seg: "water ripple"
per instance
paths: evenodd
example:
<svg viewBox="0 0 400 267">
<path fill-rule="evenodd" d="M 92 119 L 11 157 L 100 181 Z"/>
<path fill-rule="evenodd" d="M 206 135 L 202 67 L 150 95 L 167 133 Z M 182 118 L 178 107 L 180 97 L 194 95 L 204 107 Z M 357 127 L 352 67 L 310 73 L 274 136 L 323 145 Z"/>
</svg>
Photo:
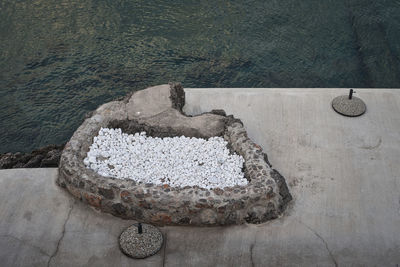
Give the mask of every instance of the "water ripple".
<svg viewBox="0 0 400 267">
<path fill-rule="evenodd" d="M 175 1 L 103 0 L 99 1 L 45 0 L 2 0 L 0 4 L 0 34 L 0 140 L 0 153 L 11 151 L 28 151 L 47 144 L 65 142 L 82 121 L 85 114 L 99 105 L 134 90 L 171 81 L 181 81 L 185 87 L 400 87 L 400 1 L 374 0 L 299 1 L 258 0 L 246 1 Z"/>
</svg>

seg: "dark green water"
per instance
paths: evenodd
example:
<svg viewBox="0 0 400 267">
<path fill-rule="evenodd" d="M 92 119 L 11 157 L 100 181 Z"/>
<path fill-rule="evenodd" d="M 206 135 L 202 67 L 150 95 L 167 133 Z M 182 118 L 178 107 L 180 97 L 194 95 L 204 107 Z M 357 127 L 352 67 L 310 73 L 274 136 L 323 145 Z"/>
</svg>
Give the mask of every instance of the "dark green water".
<svg viewBox="0 0 400 267">
<path fill-rule="evenodd" d="M 65 142 L 82 121 L 85 113 L 96 108 L 99 104 L 109 101 L 130 91 L 173 81 L 181 81 L 185 87 L 400 87 L 400 0 L 290 0 L 226 1 L 164 1 L 80 0 L 0 0 L 0 62 L 0 153 L 11 151 L 28 151 L 48 144 Z"/>
</svg>

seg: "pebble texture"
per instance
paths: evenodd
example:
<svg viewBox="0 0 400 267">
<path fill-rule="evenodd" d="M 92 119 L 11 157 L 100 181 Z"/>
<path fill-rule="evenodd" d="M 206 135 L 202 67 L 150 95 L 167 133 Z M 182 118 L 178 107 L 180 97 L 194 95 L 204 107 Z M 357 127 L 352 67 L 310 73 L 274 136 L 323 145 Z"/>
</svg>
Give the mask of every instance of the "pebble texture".
<svg viewBox="0 0 400 267">
<path fill-rule="evenodd" d="M 184 96 L 183 88 L 177 84 L 152 87 L 129 95 L 121 101 L 114 101 L 102 105 L 78 128 L 64 148 L 60 162 L 57 183 L 68 190 L 75 197 L 101 210 L 123 218 L 127 218 L 158 225 L 221 225 L 249 223 L 261 223 L 278 217 L 292 198 L 289 192 L 284 178 L 269 165 L 268 159 L 260 147 L 249 139 L 242 122 L 232 116 L 227 116 L 221 109 L 193 117 L 183 114 Z M 157 185 L 150 183 L 140 183 L 130 180 L 102 176 L 90 169 L 86 168 L 83 162 L 95 137 L 101 128 L 121 128 L 123 133 L 132 134 L 144 131 L 151 137 L 171 137 L 183 135 L 189 137 L 206 138 L 221 136 L 228 144 L 228 148 L 233 152 L 243 157 L 245 161 L 243 170 L 248 184 L 209 190 L 198 186 L 172 187 L 167 184 Z"/>
<path fill-rule="evenodd" d="M 337 97 L 333 99 L 332 104 L 333 109 L 340 114 L 341 114 L 345 116 L 354 117 L 359 116 L 365 113 L 366 110 L 366 106 L 364 102 L 359 98 L 353 96 L 351 100 L 347 95 L 343 95 Z"/>
<path fill-rule="evenodd" d="M 120 179 L 129 179 L 139 182 L 160 185 L 166 184 L 173 187 L 197 186 L 208 189 L 239 185 L 247 185 L 248 182 L 242 171 L 244 160 L 240 155 L 230 153 L 225 140 L 221 137 L 212 137 L 207 140 L 200 138 L 191 138 L 183 136 L 177 137 L 167 137 L 163 138 L 147 136 L 145 132 L 133 134 L 122 133 L 121 129 L 101 128 L 98 135 L 94 137 L 94 141 L 84 161 L 85 166 L 95 171 L 102 176 L 112 177 Z"/>
<path fill-rule="evenodd" d="M 121 233 L 119 240 L 120 250 L 126 255 L 130 257 L 140 259 L 148 257 L 153 255 L 157 253 L 161 249 L 163 242 L 163 237 L 161 232 L 155 227 L 151 225 L 147 224 L 142 224 L 142 233 L 139 233 L 137 225 L 136 224 L 129 227 Z"/>
</svg>

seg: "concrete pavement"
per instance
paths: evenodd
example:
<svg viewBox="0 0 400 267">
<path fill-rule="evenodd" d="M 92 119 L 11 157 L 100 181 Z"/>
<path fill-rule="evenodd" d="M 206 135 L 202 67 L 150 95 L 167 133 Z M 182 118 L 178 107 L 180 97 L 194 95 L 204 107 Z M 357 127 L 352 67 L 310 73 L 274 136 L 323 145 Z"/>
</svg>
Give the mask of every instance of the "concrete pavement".
<svg viewBox="0 0 400 267">
<path fill-rule="evenodd" d="M 54 184 L 58 169 L 30 169 L 0 170 L 0 261 L 2 266 L 395 266 L 400 264 L 400 90 L 357 90 L 356 96 L 362 98 L 367 105 L 367 112 L 362 117 L 349 118 L 338 115 L 331 109 L 330 102 L 336 95 L 347 94 L 347 90 L 331 89 L 186 89 L 186 113 L 196 114 L 220 107 L 244 121 L 250 137 L 265 149 L 274 168 L 280 171 L 286 179 L 294 199 L 283 217 L 261 225 L 245 225 L 225 227 L 161 227 L 167 242 L 158 254 L 145 260 L 134 260 L 126 257 L 119 250 L 117 240 L 121 231 L 133 222 L 100 213 L 75 200 Z"/>
</svg>

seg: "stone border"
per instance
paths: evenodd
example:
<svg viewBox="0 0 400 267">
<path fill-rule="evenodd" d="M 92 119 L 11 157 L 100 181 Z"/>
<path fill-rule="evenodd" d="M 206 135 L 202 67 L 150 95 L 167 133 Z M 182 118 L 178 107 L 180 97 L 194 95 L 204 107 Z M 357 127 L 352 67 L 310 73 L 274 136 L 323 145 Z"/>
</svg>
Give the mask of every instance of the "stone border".
<svg viewBox="0 0 400 267">
<path fill-rule="evenodd" d="M 232 116 L 226 116 L 224 111 L 218 110 L 196 116 L 187 116 L 181 111 L 184 104 L 184 90 L 178 83 L 153 87 L 131 94 L 119 101 L 113 101 L 102 105 L 87 118 L 74 134 L 63 150 L 60 162 L 57 184 L 66 189 L 75 197 L 102 211 L 121 217 L 158 225 L 221 225 L 251 223 L 261 223 L 278 217 L 292 198 L 283 177 L 271 167 L 266 156 L 260 147 L 249 139 L 242 122 Z M 182 135 L 206 138 L 213 136 L 221 136 L 228 141 L 231 150 L 243 156 L 245 160 L 244 173 L 250 184 L 244 186 L 227 187 L 208 190 L 197 186 L 180 188 L 160 185 L 137 183 L 131 180 L 123 180 L 102 176 L 84 166 L 83 161 L 95 136 L 101 127 L 120 126 L 124 132 L 131 133 L 145 129 L 151 136 L 167 136 Z"/>
</svg>

